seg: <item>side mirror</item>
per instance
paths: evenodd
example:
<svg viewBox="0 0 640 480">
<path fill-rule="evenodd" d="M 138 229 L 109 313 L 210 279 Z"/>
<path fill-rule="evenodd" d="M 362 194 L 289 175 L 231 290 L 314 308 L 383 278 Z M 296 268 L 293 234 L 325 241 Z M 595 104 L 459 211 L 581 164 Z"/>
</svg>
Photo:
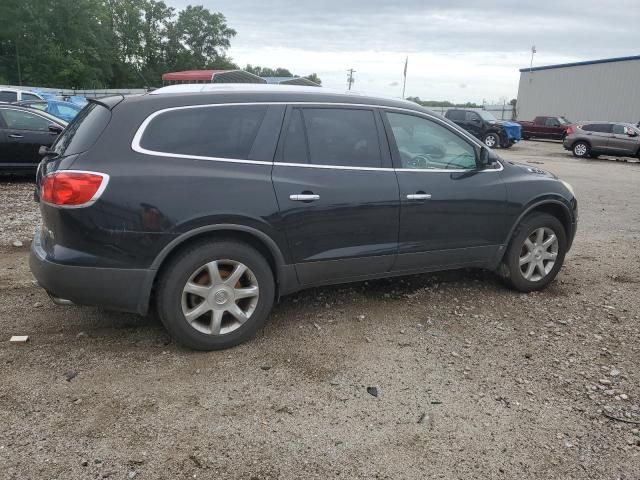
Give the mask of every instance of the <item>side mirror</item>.
<svg viewBox="0 0 640 480">
<path fill-rule="evenodd" d="M 627 135 L 630 137 L 634 137 L 638 136 L 638 133 L 635 131 L 629 128 L 627 131 Z"/>
<path fill-rule="evenodd" d="M 52 153 L 54 152 L 48 147 L 43 145 L 44 146 L 40 146 L 38 152 L 39 156 L 43 157 Z"/>
<path fill-rule="evenodd" d="M 480 154 L 477 162 L 477 166 L 480 170 L 481 169 L 486 167 L 492 163 L 489 148 L 482 146 L 480 150 Z"/>
<path fill-rule="evenodd" d="M 57 134 L 61 133 L 63 129 L 62 127 L 56 124 L 49 124 L 48 128 L 49 132 Z"/>
</svg>

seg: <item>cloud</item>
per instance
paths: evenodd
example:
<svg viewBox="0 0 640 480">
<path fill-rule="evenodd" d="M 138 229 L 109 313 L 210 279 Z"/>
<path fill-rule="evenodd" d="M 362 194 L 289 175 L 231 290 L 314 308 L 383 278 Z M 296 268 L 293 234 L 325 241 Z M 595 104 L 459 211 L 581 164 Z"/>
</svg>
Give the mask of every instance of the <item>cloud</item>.
<svg viewBox="0 0 640 480">
<path fill-rule="evenodd" d="M 224 13 L 230 26 L 238 31 L 229 53 L 240 64 L 250 63 L 274 67 L 281 66 L 302 74 L 313 71 L 323 79 L 323 85 L 339 86 L 346 85 L 344 70 L 354 67 L 359 85 L 374 85 L 380 93 L 397 94 L 394 83 L 401 81 L 405 55 L 409 55 L 407 94 L 428 98 L 479 100 L 483 98 L 515 97 L 519 76 L 518 69 L 529 65 L 531 44 L 535 44 L 538 50 L 533 63 L 538 65 L 637 54 L 637 30 L 640 23 L 640 9 L 634 0 L 617 0 L 615 7 L 599 0 L 581 0 L 579 4 L 549 0 L 533 2 L 454 0 L 408 0 L 393 2 L 386 0 L 325 0 L 321 2 L 306 0 L 233 0 L 200 0 L 207 8 Z M 199 0 L 166 0 L 168 4 L 180 8 Z"/>
</svg>

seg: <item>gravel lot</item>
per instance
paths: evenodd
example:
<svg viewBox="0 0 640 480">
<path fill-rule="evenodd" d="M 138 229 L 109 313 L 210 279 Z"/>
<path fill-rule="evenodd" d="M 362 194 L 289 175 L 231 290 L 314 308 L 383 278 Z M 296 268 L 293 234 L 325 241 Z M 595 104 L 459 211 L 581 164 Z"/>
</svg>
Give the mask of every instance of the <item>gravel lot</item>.
<svg viewBox="0 0 640 480">
<path fill-rule="evenodd" d="M 553 171 L 574 185 L 580 202 L 580 230 L 558 279 L 545 292 L 522 295 L 505 289 L 489 272 L 461 271 L 310 290 L 283 299 L 255 341 L 224 352 L 196 353 L 171 344 L 158 320 L 82 307 L 54 307 L 43 291 L 33 285 L 27 264 L 28 242 L 38 220 L 29 180 L 0 179 L 0 479 L 138 478 L 143 479 L 209 478 L 257 479 L 290 478 L 640 479 L 640 188 L 640 164 L 616 162 L 612 159 L 578 160 L 568 156 L 559 143 L 529 141 L 501 153 L 505 157 Z M 32 340 L 25 346 L 10 345 L 10 335 L 29 334 Z M 367 387 L 377 387 L 377 398 L 367 392 Z"/>
</svg>

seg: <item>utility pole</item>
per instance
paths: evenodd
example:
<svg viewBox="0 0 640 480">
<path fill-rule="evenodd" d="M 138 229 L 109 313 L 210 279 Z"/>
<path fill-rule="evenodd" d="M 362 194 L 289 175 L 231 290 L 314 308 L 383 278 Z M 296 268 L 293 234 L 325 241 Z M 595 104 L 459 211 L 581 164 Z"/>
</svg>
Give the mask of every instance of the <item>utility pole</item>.
<svg viewBox="0 0 640 480">
<path fill-rule="evenodd" d="M 353 75 L 356 71 L 352 68 L 351 67 L 348 71 L 347 69 L 348 75 L 348 90 L 351 90 L 351 87 L 355 80 L 354 81 Z"/>
<path fill-rule="evenodd" d="M 530 75 L 532 71 L 532 65 L 534 57 L 534 54 L 538 52 L 537 51 L 535 46 L 534 44 L 531 48 L 531 53 L 530 70 Z"/>
</svg>

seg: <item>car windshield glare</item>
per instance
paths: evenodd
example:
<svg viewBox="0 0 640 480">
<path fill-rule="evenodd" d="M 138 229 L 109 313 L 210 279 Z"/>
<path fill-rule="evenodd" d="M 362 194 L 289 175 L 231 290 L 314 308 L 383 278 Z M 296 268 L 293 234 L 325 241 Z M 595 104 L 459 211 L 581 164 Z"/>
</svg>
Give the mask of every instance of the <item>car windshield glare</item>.
<svg viewBox="0 0 640 480">
<path fill-rule="evenodd" d="M 569 120 L 564 117 L 560 116 L 562 117 L 558 117 L 558 121 L 559 121 L 561 125 L 566 125 L 572 123 Z"/>
</svg>

